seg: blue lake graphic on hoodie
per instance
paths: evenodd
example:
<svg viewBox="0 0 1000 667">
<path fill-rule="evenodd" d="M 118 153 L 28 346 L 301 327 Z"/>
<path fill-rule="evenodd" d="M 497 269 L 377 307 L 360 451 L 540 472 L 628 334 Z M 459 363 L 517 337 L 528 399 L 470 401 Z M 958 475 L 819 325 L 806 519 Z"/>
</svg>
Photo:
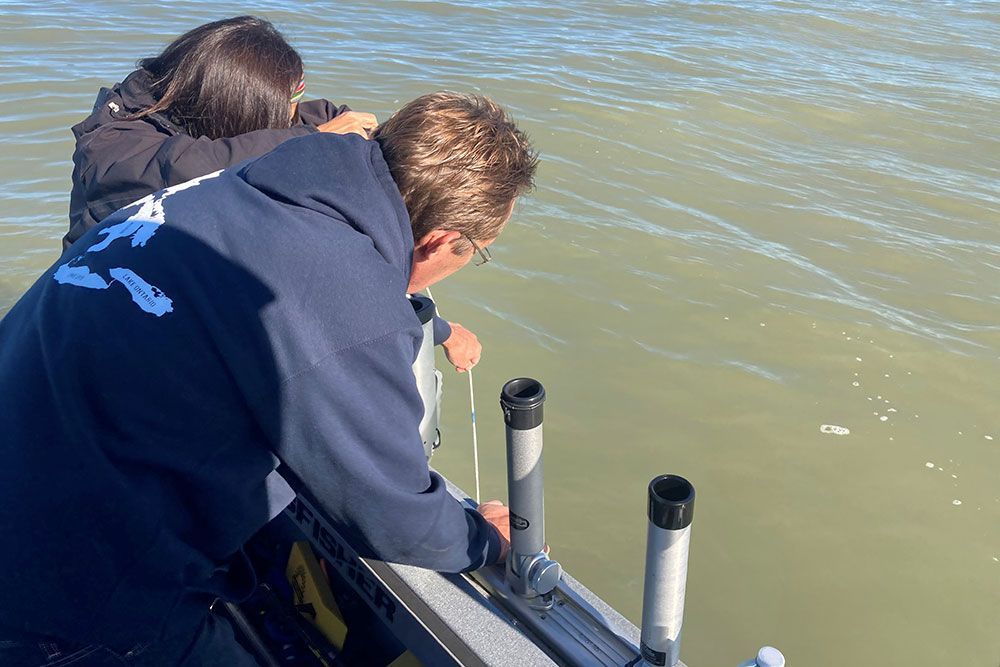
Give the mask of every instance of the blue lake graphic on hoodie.
<svg viewBox="0 0 1000 667">
<path fill-rule="evenodd" d="M 172 194 L 191 188 L 208 179 L 218 176 L 221 170 L 147 196 L 134 204 L 139 206 L 138 211 L 119 223 L 98 232 L 106 238 L 87 249 L 83 255 L 79 255 L 57 268 L 53 277 L 58 283 L 99 290 L 107 289 L 116 282 L 124 286 L 137 306 L 142 310 L 160 317 L 173 311 L 173 302 L 162 290 L 146 281 L 133 270 L 122 267 L 110 268 L 106 278 L 93 270 L 87 265 L 87 254 L 102 252 L 119 239 L 129 239 L 133 248 L 145 247 L 165 220 L 163 203 Z"/>
</svg>

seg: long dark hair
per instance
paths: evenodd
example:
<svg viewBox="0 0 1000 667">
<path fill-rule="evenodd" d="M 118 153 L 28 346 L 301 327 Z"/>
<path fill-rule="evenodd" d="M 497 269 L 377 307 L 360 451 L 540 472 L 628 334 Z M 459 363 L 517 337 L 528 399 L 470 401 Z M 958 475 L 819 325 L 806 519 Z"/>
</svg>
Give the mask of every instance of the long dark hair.
<svg viewBox="0 0 1000 667">
<path fill-rule="evenodd" d="M 154 113 L 164 113 L 191 136 L 215 139 L 233 136 L 260 129 L 289 127 L 290 94 L 303 73 L 302 59 L 270 22 L 253 16 L 239 16 L 202 25 L 184 34 L 169 45 L 160 55 L 140 60 L 138 65 L 152 76 L 152 94 L 157 101 L 150 107 L 138 113 L 137 118 Z"/>
</svg>

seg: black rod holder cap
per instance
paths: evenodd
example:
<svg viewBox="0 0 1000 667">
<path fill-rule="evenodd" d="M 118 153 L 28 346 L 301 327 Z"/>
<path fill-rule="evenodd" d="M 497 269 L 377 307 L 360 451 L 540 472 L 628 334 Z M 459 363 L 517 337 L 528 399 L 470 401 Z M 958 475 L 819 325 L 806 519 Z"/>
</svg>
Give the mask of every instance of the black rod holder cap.
<svg viewBox="0 0 1000 667">
<path fill-rule="evenodd" d="M 501 391 L 500 402 L 503 410 L 505 423 L 508 427 L 519 430 L 528 430 L 539 426 L 543 420 L 543 406 L 546 396 L 544 388 L 539 381 L 529 378 L 517 378 L 506 382 Z"/>
<path fill-rule="evenodd" d="M 659 528 L 667 530 L 680 530 L 686 528 L 692 523 L 694 510 L 695 490 L 692 484 L 684 478 L 676 475 L 661 475 L 651 481 L 648 488 L 649 501 L 648 508 L 648 516 L 650 521 Z"/>
<path fill-rule="evenodd" d="M 436 315 L 436 307 L 433 301 L 427 297 L 419 294 L 415 294 L 410 297 L 411 304 L 422 326 L 429 322 Z"/>
</svg>

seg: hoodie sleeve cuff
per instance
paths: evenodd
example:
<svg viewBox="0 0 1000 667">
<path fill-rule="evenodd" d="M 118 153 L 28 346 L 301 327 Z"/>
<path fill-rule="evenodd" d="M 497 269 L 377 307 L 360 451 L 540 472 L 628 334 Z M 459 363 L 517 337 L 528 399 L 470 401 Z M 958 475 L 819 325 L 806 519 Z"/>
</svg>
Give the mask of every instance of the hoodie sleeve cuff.
<svg viewBox="0 0 1000 667">
<path fill-rule="evenodd" d="M 462 571 L 473 571 L 499 563 L 502 549 L 501 538 L 497 530 L 483 517 L 476 510 L 466 507 L 466 518 L 470 531 L 471 549 L 468 553 L 469 563 Z M 485 536 L 485 541 L 481 540 Z"/>
<path fill-rule="evenodd" d="M 300 121 L 304 124 L 317 126 L 322 124 L 351 109 L 346 105 L 336 106 L 331 102 L 325 99 L 314 99 L 300 103 L 298 108 Z"/>
<path fill-rule="evenodd" d="M 451 335 L 452 331 L 450 324 L 441 317 L 435 316 L 433 321 L 434 341 L 434 345 L 441 345 L 448 340 Z"/>
<path fill-rule="evenodd" d="M 500 560 L 501 546 L 501 539 L 497 530 L 491 524 L 488 539 L 488 544 L 485 563 L 488 565 L 498 564 Z"/>
</svg>

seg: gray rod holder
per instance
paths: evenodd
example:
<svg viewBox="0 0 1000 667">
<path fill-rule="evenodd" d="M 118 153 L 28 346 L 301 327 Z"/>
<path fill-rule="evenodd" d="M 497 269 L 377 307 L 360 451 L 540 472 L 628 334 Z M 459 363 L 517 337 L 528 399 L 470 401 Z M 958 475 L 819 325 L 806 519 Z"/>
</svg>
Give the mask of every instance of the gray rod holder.
<svg viewBox="0 0 1000 667">
<path fill-rule="evenodd" d="M 427 459 L 431 458 L 434 449 L 440 444 L 439 423 L 441 388 L 440 374 L 435 368 L 435 359 L 433 335 L 433 319 L 436 313 L 436 306 L 432 300 L 422 295 L 416 294 L 410 296 L 410 302 L 422 326 L 423 334 L 420 348 L 412 367 L 420 396 L 424 406 L 424 413 L 419 426 L 420 433 Z"/>
<path fill-rule="evenodd" d="M 684 478 L 674 475 L 661 475 L 651 481 L 648 488 L 648 529 L 641 634 L 641 653 L 644 665 L 659 667 L 672 667 L 680 661 L 680 639 L 683 621 L 691 525 L 693 517 L 695 494 L 694 487 Z"/>
<path fill-rule="evenodd" d="M 502 388 L 500 400 L 506 426 L 508 489 L 508 503 L 510 512 L 511 546 L 506 565 L 507 581 L 514 593 L 529 600 L 531 605 L 542 610 L 552 605 L 551 593 L 561 578 L 561 566 L 545 554 L 544 511 L 543 445 L 542 426 L 545 391 L 540 382 L 530 378 L 517 378 L 507 382 Z"/>
</svg>

